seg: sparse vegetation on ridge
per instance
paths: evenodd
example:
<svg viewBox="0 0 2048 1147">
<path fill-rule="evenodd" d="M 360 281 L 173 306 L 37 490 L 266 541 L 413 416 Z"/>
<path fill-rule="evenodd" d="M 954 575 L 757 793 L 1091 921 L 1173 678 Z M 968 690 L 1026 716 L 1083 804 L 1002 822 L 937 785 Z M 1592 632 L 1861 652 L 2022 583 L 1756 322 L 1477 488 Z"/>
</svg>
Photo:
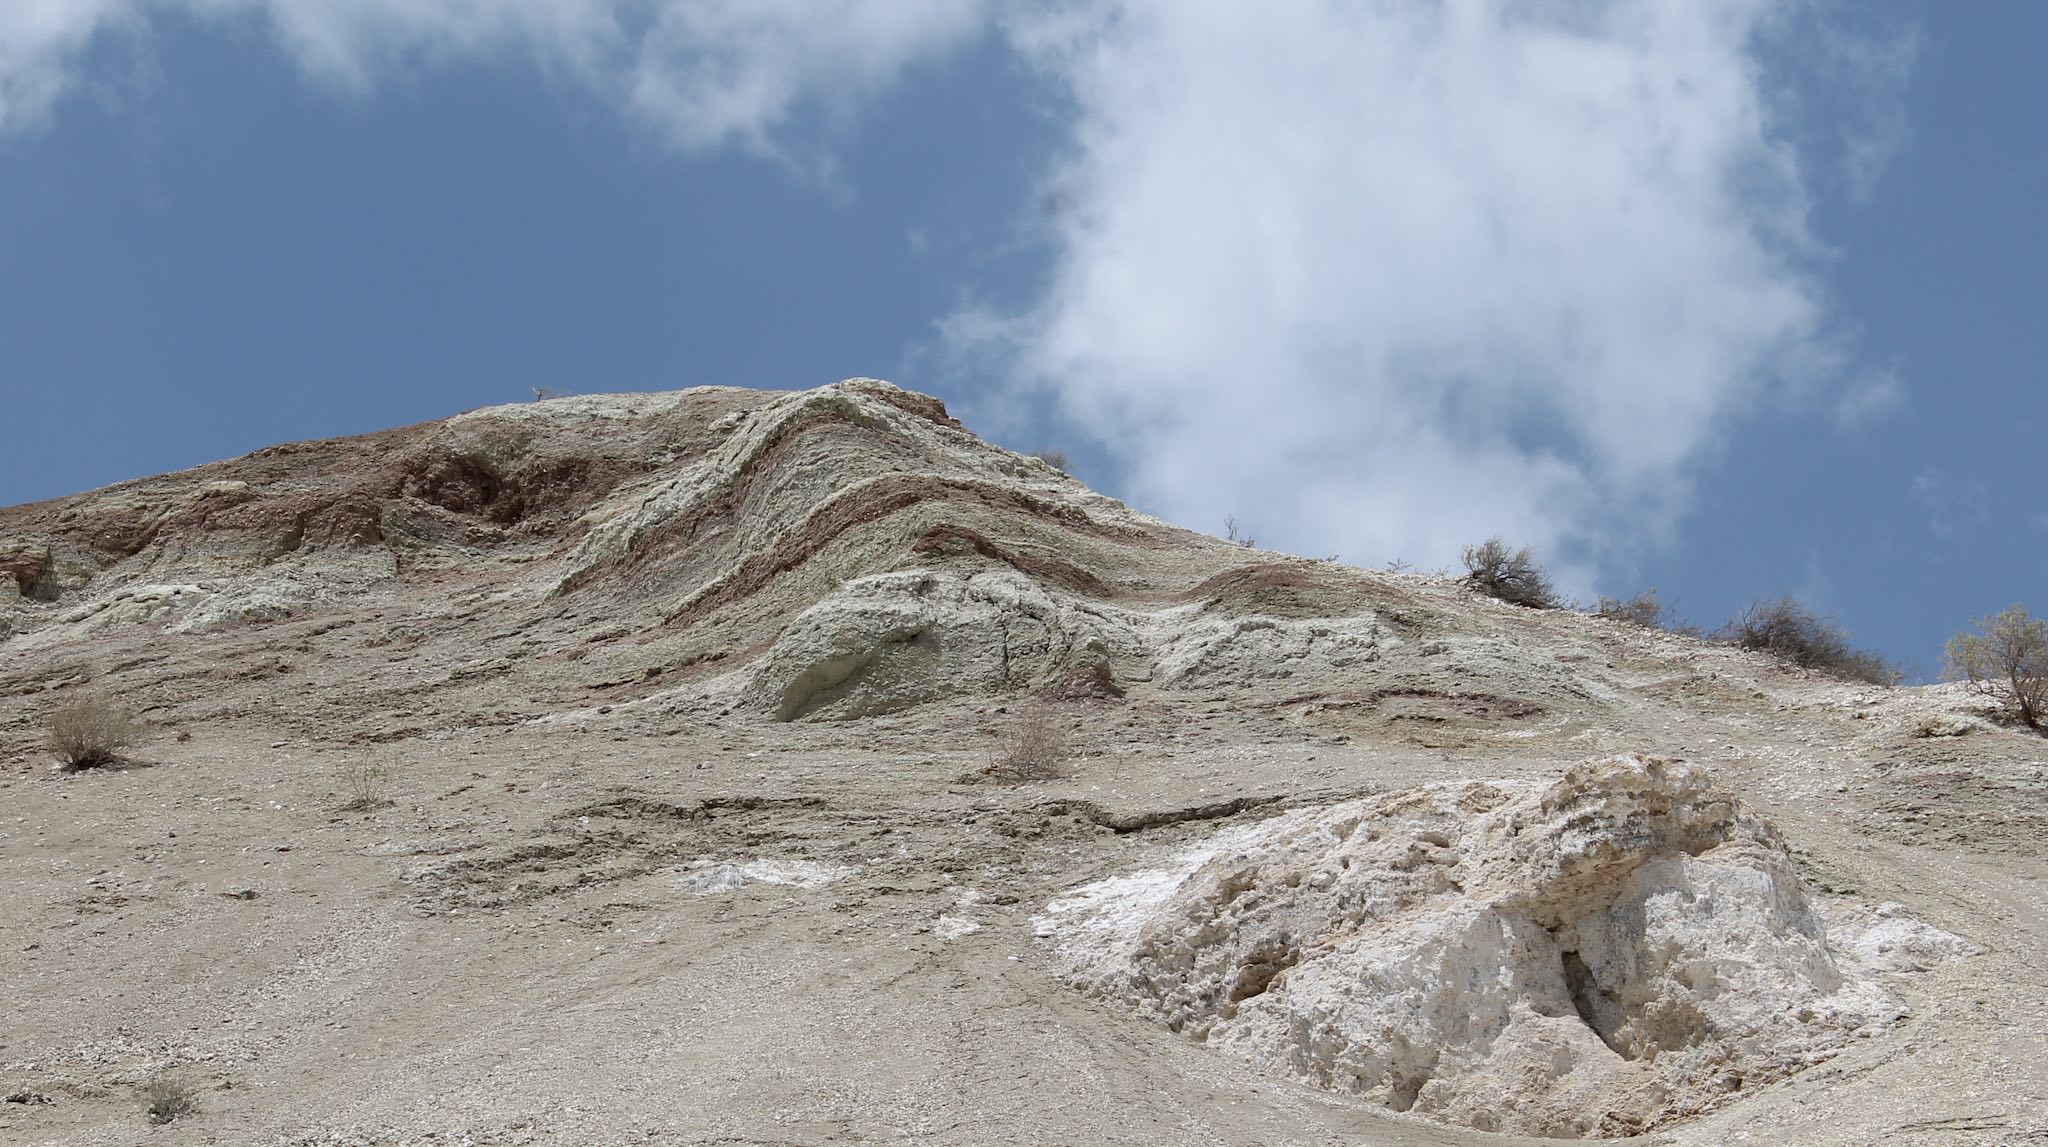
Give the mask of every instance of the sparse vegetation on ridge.
<svg viewBox="0 0 2048 1147">
<path fill-rule="evenodd" d="M 1600 597 L 1594 611 L 1597 616 L 1613 620 L 1629 622 L 1643 627 L 1692 636 L 1699 635 L 1696 627 L 1679 621 L 1673 609 L 1659 598 L 1657 588 L 1650 587 L 1625 600 L 1604 596 Z"/>
<path fill-rule="evenodd" d="M 83 693 L 57 705 L 48 715 L 46 726 L 46 746 L 68 768 L 76 770 L 103 766 L 117 761 L 122 751 L 141 741 L 147 733 L 147 726 L 129 710 L 97 693 Z"/>
<path fill-rule="evenodd" d="M 1473 589 L 1487 596 L 1513 604 L 1538 609 L 1553 609 L 1563 604 L 1529 547 L 1512 549 L 1497 535 L 1478 546 L 1464 546 L 1461 559 L 1467 571 L 1464 581 Z"/>
<path fill-rule="evenodd" d="M 2042 730 L 2048 718 L 2048 620 L 2035 618 L 2018 605 L 1976 622 L 1979 632 L 1959 634 L 1947 642 L 1947 674 L 1998 700 L 2011 718 L 2035 730 Z"/>
<path fill-rule="evenodd" d="M 1028 456 L 1043 462 L 1064 474 L 1071 473 L 1071 463 L 1069 457 L 1064 451 L 1053 448 L 1032 451 Z"/>
<path fill-rule="evenodd" d="M 1791 664 L 1825 672 L 1841 678 L 1889 686 L 1897 684 L 1903 674 L 1879 653 L 1852 648 L 1849 634 L 1788 595 L 1775 599 L 1754 602 L 1725 626 L 1718 636 L 1744 649 L 1767 652 Z"/>
</svg>

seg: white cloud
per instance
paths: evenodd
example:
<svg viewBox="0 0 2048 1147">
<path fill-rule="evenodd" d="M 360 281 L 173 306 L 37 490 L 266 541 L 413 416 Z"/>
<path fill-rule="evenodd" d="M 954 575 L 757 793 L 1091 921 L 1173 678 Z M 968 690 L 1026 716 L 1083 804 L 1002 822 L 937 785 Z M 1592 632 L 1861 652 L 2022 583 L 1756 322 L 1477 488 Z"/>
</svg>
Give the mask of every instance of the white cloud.
<svg viewBox="0 0 2048 1147">
<path fill-rule="evenodd" d="M 1777 139 L 1754 48 L 1773 11 L 1765 2 L 1578 4 L 1341 2 L 1270 5 L 1223 3 L 1048 5 L 1010 24 L 1012 39 L 1070 93 L 1079 117 L 1071 155 L 1053 182 L 1058 269 L 1042 302 L 1021 315 L 962 314 L 945 328 L 961 350 L 1012 353 L 1017 374 L 1127 461 L 1135 500 L 1187 524 L 1213 531 L 1230 511 L 1272 544 L 1363 561 L 1451 562 L 1459 546 L 1496 532 L 1584 562 L 1627 551 L 1668 528 L 1694 470 L 1736 416 L 1776 383 L 1840 369 L 1818 291 L 1792 259 L 1807 249 L 1805 192 L 1795 154 Z"/>
<path fill-rule="evenodd" d="M 777 152 L 772 133 L 800 103 L 811 102 L 833 115 L 859 105 L 892 82 L 908 65 L 950 49 L 984 27 L 977 0 L 711 0 L 666 4 L 640 45 L 632 72 L 631 102 L 637 111 L 662 127 L 679 147 L 699 148 L 737 139 L 756 151 Z"/>
<path fill-rule="evenodd" d="M 42 124 L 56 100 L 75 83 L 77 60 L 97 31 L 132 20 L 132 5 L 126 0 L 8 0 L 0 5 L 0 132 Z"/>
<path fill-rule="evenodd" d="M 523 57 L 547 72 L 571 77 L 645 121 L 679 149 L 700 150 L 731 144 L 791 159 L 775 133 L 800 109 L 810 105 L 841 119 L 919 60 L 948 51 L 984 27 L 979 0 L 631 0 L 0 0 L 0 131 L 40 127 L 56 100 L 74 83 L 79 60 L 96 35 L 146 35 L 155 21 L 173 18 L 260 22 L 313 81 L 350 94 L 367 95 L 389 71 L 465 59 Z"/>
</svg>

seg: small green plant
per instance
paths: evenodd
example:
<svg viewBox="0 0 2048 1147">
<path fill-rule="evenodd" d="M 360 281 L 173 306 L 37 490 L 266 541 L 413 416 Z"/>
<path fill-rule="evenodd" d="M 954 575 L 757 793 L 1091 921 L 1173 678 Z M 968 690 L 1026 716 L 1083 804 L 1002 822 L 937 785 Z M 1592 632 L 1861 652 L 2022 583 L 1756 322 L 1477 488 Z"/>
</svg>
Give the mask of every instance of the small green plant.
<svg viewBox="0 0 2048 1147">
<path fill-rule="evenodd" d="M 2012 718 L 2034 730 L 2044 730 L 2044 722 L 2048 722 L 2048 620 L 2032 617 L 2023 607 L 2017 606 L 1977 621 L 1978 633 L 1958 634 L 1947 643 L 1947 675 L 1952 679 L 1964 681 L 1981 692 L 1998 700 Z"/>
<path fill-rule="evenodd" d="M 1842 678 L 1889 686 L 1898 684 L 1902 673 L 1880 654 L 1851 647 L 1849 634 L 1789 596 L 1754 602 L 1724 627 L 1719 636 L 1743 648 L 1766 652 L 1797 666 L 1818 670 Z"/>
<path fill-rule="evenodd" d="M 1464 581 L 1478 592 L 1508 603 L 1538 609 L 1556 609 L 1562 602 L 1528 546 L 1513 550 L 1497 535 L 1478 546 L 1465 546 L 1460 557 L 1467 571 Z"/>
<path fill-rule="evenodd" d="M 167 1124 L 197 1112 L 197 1105 L 193 1088 L 187 1082 L 167 1074 L 154 1076 L 144 1087 L 145 1112 L 150 1122 L 160 1125 Z"/>
<path fill-rule="evenodd" d="M 385 782 L 389 774 L 383 767 L 367 762 L 352 762 L 344 766 L 342 776 L 345 800 L 338 810 L 348 812 L 369 811 L 385 807 L 392 803 L 385 794 Z"/>
<path fill-rule="evenodd" d="M 75 770 L 104 766 L 119 760 L 121 751 L 141 741 L 149 728 L 126 708 L 97 693 L 86 692 L 75 696 L 59 704 L 50 711 L 46 725 L 46 746 L 69 768 Z"/>
<path fill-rule="evenodd" d="M 999 749 L 991 751 L 983 774 L 991 778 L 1012 783 L 1058 779 L 1071 775 L 1070 762 L 1073 752 L 1064 730 L 1050 707 L 1039 705 L 1027 709 L 1017 718 L 1009 731 L 1007 742 Z"/>
</svg>

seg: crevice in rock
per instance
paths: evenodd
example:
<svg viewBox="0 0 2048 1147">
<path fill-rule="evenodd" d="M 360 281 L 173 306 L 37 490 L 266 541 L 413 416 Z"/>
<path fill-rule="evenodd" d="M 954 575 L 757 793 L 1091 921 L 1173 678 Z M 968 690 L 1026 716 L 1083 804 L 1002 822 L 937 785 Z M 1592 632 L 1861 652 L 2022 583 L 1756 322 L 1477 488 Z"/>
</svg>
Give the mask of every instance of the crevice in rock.
<svg viewBox="0 0 2048 1147">
<path fill-rule="evenodd" d="M 1400 1079 L 1391 1089 L 1387 1101 L 1387 1106 L 1398 1112 L 1407 1112 L 1413 1107 L 1419 1096 L 1420 1091 L 1430 1080 L 1430 1075 L 1425 1072 L 1419 1072 Z"/>
<path fill-rule="evenodd" d="M 1300 950 L 1284 936 L 1263 941 L 1248 954 L 1232 984 L 1229 998 L 1231 1004 L 1235 1005 L 1264 994 L 1281 974 L 1300 960 Z"/>
<path fill-rule="evenodd" d="M 1052 801 L 1036 807 L 1049 815 L 1079 814 L 1098 826 L 1108 828 L 1120 835 L 1195 821 L 1227 818 L 1249 810 L 1273 804 L 1280 799 L 1277 795 L 1239 797 L 1192 807 L 1148 810 L 1118 814 L 1090 801 Z"/>
<path fill-rule="evenodd" d="M 1563 975 L 1577 1014 L 1584 1024 L 1597 1035 L 1606 1046 L 1624 1059 L 1636 1058 L 1628 1049 L 1617 1041 L 1615 1034 L 1618 1029 L 1619 1007 L 1608 992 L 1601 988 L 1589 967 L 1577 951 L 1566 950 L 1562 954 Z"/>
</svg>

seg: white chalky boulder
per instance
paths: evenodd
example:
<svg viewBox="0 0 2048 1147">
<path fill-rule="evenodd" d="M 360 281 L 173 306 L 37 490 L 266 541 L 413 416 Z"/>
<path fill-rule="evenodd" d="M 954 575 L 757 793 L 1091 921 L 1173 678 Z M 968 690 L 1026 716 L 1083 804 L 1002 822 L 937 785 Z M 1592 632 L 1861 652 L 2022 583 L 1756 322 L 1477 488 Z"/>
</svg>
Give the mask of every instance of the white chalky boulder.
<svg viewBox="0 0 2048 1147">
<path fill-rule="evenodd" d="M 1886 1030 L 1907 1016 L 1860 956 L 1837 962 L 1826 927 L 1800 890 L 1788 852 L 1774 829 L 1695 766 L 1627 757 L 1577 766 L 1558 781 L 1447 784 L 1297 813 L 1227 832 L 1163 870 L 1101 881 L 1053 903 L 1039 921 L 1069 982 L 1099 995 L 1130 1000 L 1174 1029 L 1342 1092 L 1479 1129 L 1564 1137 L 1628 1135 L 1711 1109 L 1836 1054 L 1850 1041 Z M 1915 967 L 1964 951 L 1914 932 Z"/>
</svg>

